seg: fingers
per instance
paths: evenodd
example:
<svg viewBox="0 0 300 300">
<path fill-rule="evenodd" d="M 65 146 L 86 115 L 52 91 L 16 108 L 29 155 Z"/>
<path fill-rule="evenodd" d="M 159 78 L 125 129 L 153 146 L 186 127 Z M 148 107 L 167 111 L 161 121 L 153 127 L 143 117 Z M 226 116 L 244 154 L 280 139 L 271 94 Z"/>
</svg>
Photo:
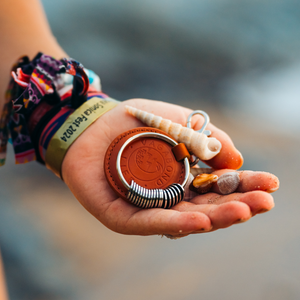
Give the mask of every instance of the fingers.
<svg viewBox="0 0 300 300">
<path fill-rule="evenodd" d="M 199 205 L 195 202 L 191 203 L 183 201 L 171 209 L 167 210 L 163 209 L 146 209 L 138 210 L 136 207 L 134 212 L 128 218 L 127 205 L 132 206 L 119 198 L 112 203 L 107 211 L 108 218 L 104 224 L 111 229 L 119 233 L 141 235 L 166 234 L 176 237 L 181 237 L 193 233 L 201 233 L 228 227 L 234 224 L 244 222 L 251 218 L 252 214 L 250 208 L 247 203 L 235 201 L 229 201 L 219 205 L 213 204 Z"/>
<path fill-rule="evenodd" d="M 270 173 L 264 172 L 240 171 L 242 172 L 238 172 L 240 179 L 240 183 L 238 187 L 235 192 L 227 195 L 221 195 L 219 188 L 217 183 L 214 183 L 209 193 L 198 196 L 191 200 L 192 203 L 197 204 L 218 204 L 218 205 L 226 203 L 233 201 L 237 201 L 242 202 L 248 205 L 251 211 L 252 215 L 269 211 L 274 207 L 274 202 L 273 197 L 268 194 L 269 193 L 275 191 L 279 188 L 279 181 L 277 177 Z M 231 172 L 234 170 L 219 170 L 212 173 L 220 176 L 229 172 Z"/>
<path fill-rule="evenodd" d="M 248 205 L 251 211 L 253 216 L 257 214 L 264 213 L 271 210 L 274 206 L 274 202 L 273 197 L 269 194 L 265 192 L 259 191 L 253 191 L 241 195 L 239 201 L 244 203 Z"/>
<path fill-rule="evenodd" d="M 258 190 L 265 191 L 269 193 L 271 193 L 277 191 L 279 187 L 279 179 L 274 175 L 270 173 L 264 172 L 242 171 L 239 173 L 240 177 L 240 183 L 238 187 L 237 192 L 245 192 L 253 190 Z"/>
<path fill-rule="evenodd" d="M 213 130 L 211 136 L 216 138 L 217 139 L 221 142 L 222 146 L 220 153 L 211 159 L 207 161 L 204 162 L 209 165 L 215 169 L 238 169 L 242 167 L 243 163 L 243 159 L 242 155 L 235 147 L 232 141 L 227 134 L 219 129 Z"/>
<path fill-rule="evenodd" d="M 279 188 L 279 179 L 274 175 L 270 173 L 266 172 L 242 171 L 236 171 L 231 169 L 213 170 L 211 169 L 193 168 L 191 172 L 196 177 L 198 174 L 205 173 L 216 175 L 220 177 L 225 174 L 238 174 L 238 177 L 232 176 L 230 181 L 229 179 L 223 180 L 227 184 L 226 188 L 232 192 L 239 192 L 243 193 L 255 190 L 259 190 L 264 191 L 270 193 L 277 191 Z M 224 194 L 226 191 L 220 192 L 220 181 L 216 181 L 212 186 L 209 191 L 220 194 Z M 240 182 L 236 182 L 237 179 Z"/>
<path fill-rule="evenodd" d="M 277 177 L 271 173 L 265 172 L 243 171 L 239 171 L 238 174 L 239 174 L 240 182 L 235 192 L 243 193 L 256 190 L 264 191 L 270 193 L 275 192 L 279 187 L 279 181 Z M 223 174 L 234 171 L 235 170 L 230 170 L 218 170 L 211 173 L 219 176 L 219 177 Z M 210 191 L 221 194 L 217 183 L 215 183 Z"/>
<path fill-rule="evenodd" d="M 272 196 L 265 192 L 259 191 L 254 191 L 243 194 L 237 193 L 224 196 L 212 193 L 207 194 L 196 197 L 190 202 L 182 201 L 171 209 L 139 209 L 121 199 L 118 199 L 111 203 L 105 213 L 105 215 L 100 218 L 105 225 L 114 231 L 125 234 L 149 235 L 158 234 L 168 234 L 174 236 L 184 236 L 193 233 L 201 233 L 228 227 L 234 224 L 244 222 L 250 219 L 253 215 L 267 211 L 273 208 L 274 204 Z"/>
<path fill-rule="evenodd" d="M 203 232 L 211 230 L 211 223 L 209 217 L 204 213 L 196 211 L 191 211 L 181 212 L 171 209 L 139 209 L 121 199 L 114 200 L 105 212 L 105 217 L 101 216 L 101 220 L 105 226 L 119 233 L 128 234 L 142 235 L 165 234 L 169 234 L 175 236 L 182 236 L 197 231 Z"/>
<path fill-rule="evenodd" d="M 222 145 L 222 148 L 220 152 L 217 156 L 210 160 L 206 161 L 207 164 L 216 169 L 225 169 L 223 168 L 237 169 L 241 167 L 243 163 L 243 158 L 241 154 L 235 147 L 232 141 L 228 135 L 224 132 L 213 125 L 209 124 L 207 128 L 211 131 L 211 137 L 214 137 L 220 141 Z M 163 102 L 146 100 L 144 99 L 136 99 L 132 100 L 124 101 L 124 105 L 131 105 L 135 107 L 173 121 L 182 125 L 186 127 L 187 119 L 188 115 L 192 112 L 192 110 L 176 105 L 171 104 Z M 204 122 L 204 118 L 200 115 L 195 115 L 192 119 L 192 129 L 199 130 L 202 126 Z M 125 107 L 124 110 L 125 113 Z"/>
<path fill-rule="evenodd" d="M 200 203 L 203 205 L 198 205 L 197 201 L 193 201 L 192 203 L 186 202 L 182 202 L 177 205 L 173 208 L 181 212 L 192 211 L 204 213 L 211 221 L 212 228 L 210 229 L 217 230 L 215 229 L 225 228 L 237 223 L 244 222 L 251 218 L 252 214 L 250 209 L 248 205 L 244 203 L 235 201 L 233 202 L 229 201 L 224 203 L 220 205 L 210 204 L 206 204 Z M 203 197 L 201 196 L 196 198 Z"/>
<path fill-rule="evenodd" d="M 214 193 L 210 193 L 198 196 L 190 201 L 194 204 L 201 205 L 206 205 L 210 204 L 217 205 L 222 205 L 226 203 L 233 202 L 240 202 L 246 204 L 250 210 L 252 215 L 257 215 L 255 214 L 266 212 L 270 210 L 274 207 L 274 202 L 273 197 L 269 194 L 265 192 L 261 191 L 253 191 L 245 193 L 235 193 L 227 195 L 222 196 Z"/>
</svg>

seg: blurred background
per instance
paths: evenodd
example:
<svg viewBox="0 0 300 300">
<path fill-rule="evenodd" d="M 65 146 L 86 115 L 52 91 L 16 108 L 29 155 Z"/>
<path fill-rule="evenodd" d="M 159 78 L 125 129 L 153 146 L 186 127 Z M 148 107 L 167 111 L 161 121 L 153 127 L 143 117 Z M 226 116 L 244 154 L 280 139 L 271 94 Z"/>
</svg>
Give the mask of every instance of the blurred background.
<svg viewBox="0 0 300 300">
<path fill-rule="evenodd" d="M 0 241 L 11 300 L 102 299 L 126 300 L 145 299 L 173 300 L 182 299 L 249 299 L 295 300 L 300 298 L 300 248 L 298 178 L 300 163 L 298 158 L 300 123 L 298 115 L 300 92 L 300 1 L 190 0 L 93 0 L 44 0 L 43 3 L 54 34 L 67 53 L 100 75 L 104 92 L 119 100 L 137 97 L 161 100 L 207 111 L 215 125 L 229 133 L 237 147 L 244 155 L 244 169 L 267 171 L 278 175 L 282 186 L 274 195 L 276 206 L 270 213 L 257 216 L 244 224 L 209 234 L 191 236 L 175 241 L 157 236 L 149 237 L 124 236 L 111 232 L 86 212 L 59 179 L 37 163 L 15 166 L 11 148 L 7 164 L 0 171 Z"/>
</svg>

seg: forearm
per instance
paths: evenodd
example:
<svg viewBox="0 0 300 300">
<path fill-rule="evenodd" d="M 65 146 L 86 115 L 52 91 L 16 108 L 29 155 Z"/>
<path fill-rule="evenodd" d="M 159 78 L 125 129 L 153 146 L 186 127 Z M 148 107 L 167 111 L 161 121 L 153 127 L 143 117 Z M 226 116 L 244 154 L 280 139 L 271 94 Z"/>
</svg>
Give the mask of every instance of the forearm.
<svg viewBox="0 0 300 300">
<path fill-rule="evenodd" d="M 0 72 L 0 111 L 2 110 L 5 90 L 8 83 L 10 70 L 14 62 L 21 56 L 26 55 L 31 58 L 40 51 L 52 56 L 59 58 L 66 56 L 64 50 L 60 47 L 52 33 L 48 23 L 44 12 L 39 0 L 1 0 L 0 3 Z"/>
<path fill-rule="evenodd" d="M 1 0 L 0 3 L 0 114 L 1 114 L 4 102 L 4 96 L 9 80 L 11 67 L 19 57 L 26 55 L 32 58 L 40 51 L 58 58 L 66 57 L 66 54 L 57 42 L 52 33 L 49 26 L 44 12 L 39 0 Z M 7 299 L 4 276 L 2 267 L 1 254 L 0 256 L 0 299 Z"/>
</svg>

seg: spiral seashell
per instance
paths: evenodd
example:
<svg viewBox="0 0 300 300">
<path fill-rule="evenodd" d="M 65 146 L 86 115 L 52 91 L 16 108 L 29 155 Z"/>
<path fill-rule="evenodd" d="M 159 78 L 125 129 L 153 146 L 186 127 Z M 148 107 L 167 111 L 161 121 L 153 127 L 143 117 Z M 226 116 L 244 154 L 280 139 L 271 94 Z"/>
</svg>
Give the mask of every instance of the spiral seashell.
<svg viewBox="0 0 300 300">
<path fill-rule="evenodd" d="M 216 138 L 208 137 L 204 134 L 182 126 L 181 124 L 175 123 L 170 120 L 160 117 L 148 112 L 140 110 L 130 106 L 125 106 L 127 112 L 135 117 L 147 125 L 161 130 L 167 133 L 173 137 L 176 141 L 180 143 L 184 143 L 190 152 L 191 152 L 202 160 L 208 160 L 212 158 L 217 155 L 220 151 L 222 146 L 220 142 Z"/>
<path fill-rule="evenodd" d="M 239 175 L 238 172 L 229 172 L 222 175 L 218 178 L 217 183 L 219 190 L 221 194 L 226 195 L 232 193 L 238 188 L 240 181 Z"/>
</svg>

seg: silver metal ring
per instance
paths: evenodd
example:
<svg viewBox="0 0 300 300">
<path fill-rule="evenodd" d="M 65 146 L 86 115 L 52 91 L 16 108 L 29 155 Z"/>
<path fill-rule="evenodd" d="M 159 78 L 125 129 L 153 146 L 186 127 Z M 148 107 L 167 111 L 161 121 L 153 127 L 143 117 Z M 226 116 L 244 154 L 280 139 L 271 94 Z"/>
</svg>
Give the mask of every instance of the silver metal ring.
<svg viewBox="0 0 300 300">
<path fill-rule="evenodd" d="M 212 133 L 208 130 L 205 130 L 207 126 L 210 121 L 210 119 L 209 115 L 205 112 L 201 110 L 195 110 L 188 116 L 187 121 L 187 128 L 191 128 L 191 121 L 192 117 L 196 114 L 199 114 L 203 116 L 205 120 L 203 125 L 201 129 L 196 132 L 207 134 L 206 135 L 208 136 Z"/>
<path fill-rule="evenodd" d="M 190 166 L 188 158 L 184 158 L 185 173 L 185 177 L 183 183 L 179 184 L 176 183 L 171 185 L 165 189 L 147 189 L 138 185 L 138 184 L 133 181 L 132 180 L 131 185 L 128 184 L 123 175 L 121 169 L 121 157 L 124 150 L 131 142 L 139 138 L 146 137 L 153 137 L 158 138 L 174 146 L 179 145 L 176 141 L 163 134 L 152 132 L 146 132 L 135 135 L 130 138 L 124 143 L 119 151 L 116 162 L 116 167 L 119 178 L 128 191 L 127 198 L 131 203 L 137 206 L 143 208 L 160 207 L 169 208 L 175 205 L 179 202 L 183 200 L 184 196 L 184 188 L 188 180 L 190 172 Z"/>
<path fill-rule="evenodd" d="M 172 145 L 173 147 L 179 144 L 174 140 L 165 135 L 159 133 L 151 132 L 144 132 L 146 133 L 142 133 L 135 135 L 127 140 L 123 145 L 119 151 L 116 162 L 116 167 L 118 174 L 119 177 L 124 186 L 129 190 L 130 186 L 125 179 L 122 173 L 121 168 L 121 156 L 126 146 L 136 139 L 143 137 L 155 137 L 165 141 Z M 184 159 L 185 171 L 185 177 L 183 183 L 180 185 L 185 186 L 189 176 L 190 171 L 190 167 L 189 162 L 187 158 Z"/>
</svg>

